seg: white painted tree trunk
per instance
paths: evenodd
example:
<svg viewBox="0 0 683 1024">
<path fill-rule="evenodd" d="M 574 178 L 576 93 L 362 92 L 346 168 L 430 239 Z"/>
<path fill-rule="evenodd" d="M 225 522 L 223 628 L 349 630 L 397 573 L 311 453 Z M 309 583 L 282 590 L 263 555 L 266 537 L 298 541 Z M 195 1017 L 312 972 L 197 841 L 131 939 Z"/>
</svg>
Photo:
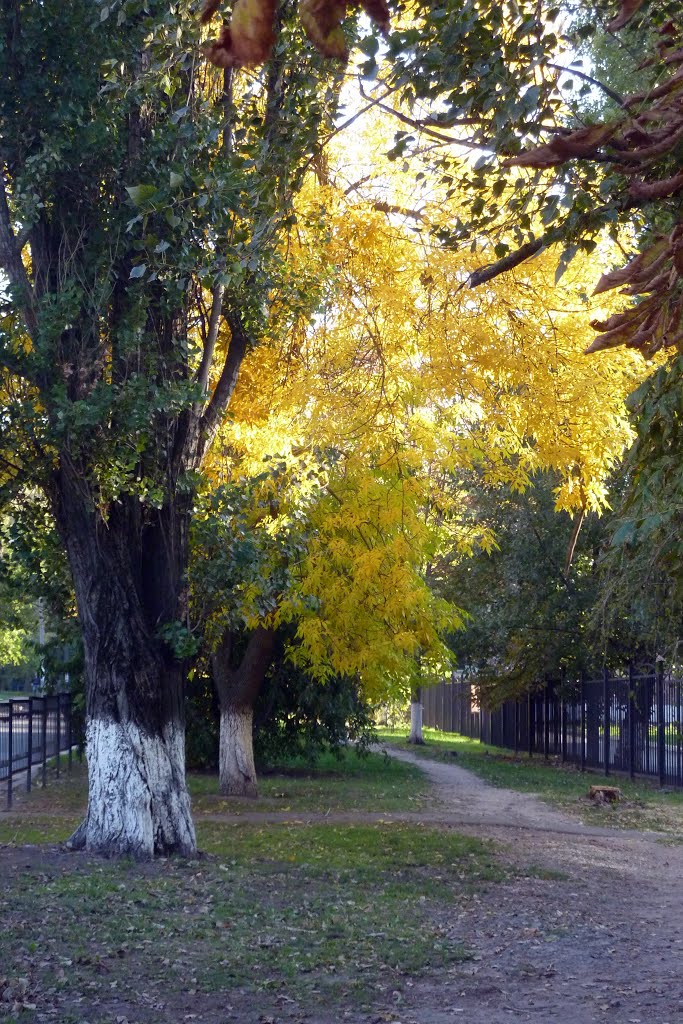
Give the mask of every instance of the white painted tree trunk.
<svg viewBox="0 0 683 1024">
<path fill-rule="evenodd" d="M 158 854 L 177 853 L 190 856 L 196 853 L 196 841 L 185 777 L 184 734 L 181 724 L 168 722 L 162 736 L 150 735 L 130 721 L 124 723 L 94 719 L 88 723 L 86 741 L 89 775 L 89 800 L 86 818 L 67 844 L 72 848 L 112 856 L 130 856 L 138 860 L 147 860 Z"/>
<path fill-rule="evenodd" d="M 219 761 L 219 774 L 220 792 L 225 795 L 245 797 L 256 797 L 258 793 L 253 748 L 253 712 L 251 708 L 228 706 L 221 709 L 220 722 Z"/>
<path fill-rule="evenodd" d="M 411 714 L 411 722 L 410 733 L 408 738 L 408 742 L 419 745 L 424 743 L 422 732 L 423 718 L 423 705 L 419 699 L 411 702 L 410 712 Z"/>
</svg>

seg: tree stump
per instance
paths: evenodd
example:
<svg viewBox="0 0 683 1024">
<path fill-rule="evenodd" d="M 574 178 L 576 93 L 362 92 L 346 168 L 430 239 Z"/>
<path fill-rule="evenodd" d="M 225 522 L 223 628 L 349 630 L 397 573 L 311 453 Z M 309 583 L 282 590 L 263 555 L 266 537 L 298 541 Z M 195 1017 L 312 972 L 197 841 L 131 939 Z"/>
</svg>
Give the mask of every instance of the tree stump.
<svg viewBox="0 0 683 1024">
<path fill-rule="evenodd" d="M 610 803 L 613 804 L 618 802 L 622 797 L 622 792 L 618 787 L 602 785 L 592 785 L 589 789 L 589 798 L 598 804 Z"/>
</svg>

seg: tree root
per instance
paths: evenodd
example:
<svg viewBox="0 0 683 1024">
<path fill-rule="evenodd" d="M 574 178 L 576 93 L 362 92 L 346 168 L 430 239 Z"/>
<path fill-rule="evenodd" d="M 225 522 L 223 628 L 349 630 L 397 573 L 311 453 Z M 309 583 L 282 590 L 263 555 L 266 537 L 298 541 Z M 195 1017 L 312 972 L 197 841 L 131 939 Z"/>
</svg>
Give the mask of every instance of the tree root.
<svg viewBox="0 0 683 1024">
<path fill-rule="evenodd" d="M 71 852 L 76 852 L 84 850 L 86 846 L 87 828 L 87 817 L 80 824 L 69 838 L 65 842 L 65 848 Z"/>
</svg>

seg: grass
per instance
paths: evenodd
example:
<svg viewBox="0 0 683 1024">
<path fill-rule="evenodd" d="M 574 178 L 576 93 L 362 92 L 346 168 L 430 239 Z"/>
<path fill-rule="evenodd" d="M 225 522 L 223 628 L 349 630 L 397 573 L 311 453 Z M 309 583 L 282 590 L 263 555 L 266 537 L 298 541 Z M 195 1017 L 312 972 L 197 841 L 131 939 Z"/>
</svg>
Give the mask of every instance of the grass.
<svg viewBox="0 0 683 1024">
<path fill-rule="evenodd" d="M 562 809 L 578 815 L 585 823 L 663 832 L 676 837 L 683 837 L 683 791 L 663 791 L 647 779 L 632 781 L 621 776 L 607 776 L 593 771 L 582 773 L 572 765 L 563 765 L 558 761 L 548 762 L 502 750 L 454 733 L 446 733 L 432 729 L 423 729 L 426 745 L 422 747 L 407 744 L 405 730 L 379 729 L 381 741 L 409 749 L 419 756 L 455 763 L 474 772 L 492 785 L 533 794 Z M 621 789 L 624 800 L 614 805 L 596 806 L 587 799 L 588 787 L 596 784 L 616 785 Z"/>
<path fill-rule="evenodd" d="M 321 755 L 313 766 L 303 761 L 291 761 L 259 777 L 259 798 L 257 802 L 220 797 L 215 776 L 190 775 L 189 782 L 195 812 L 238 813 L 251 810 L 324 812 L 331 811 L 388 811 L 414 809 L 422 804 L 428 791 L 428 784 L 419 770 L 375 752 L 361 758 L 352 750 L 338 758 L 331 754 Z"/>
<path fill-rule="evenodd" d="M 4 974 L 14 978 L 31 978 L 25 1002 L 55 1011 L 50 1019 L 68 1020 L 68 1007 L 77 1007 L 85 1020 L 89 1001 L 101 1004 L 96 1020 L 106 1022 L 128 1014 L 132 997 L 145 993 L 151 1006 L 162 999 L 168 1019 L 182 1019 L 171 1010 L 188 995 L 199 1001 L 244 987 L 252 994 L 272 992 L 305 1005 L 331 1001 L 368 1003 L 383 989 L 395 990 L 406 976 L 448 968 L 468 957 L 468 951 L 448 937 L 448 929 L 433 920 L 431 910 L 456 903 L 505 877 L 487 844 L 448 832 L 404 826 L 362 826 L 270 827 L 203 825 L 200 829 L 201 844 L 213 852 L 213 859 L 193 862 L 171 861 L 142 868 L 120 863 L 88 864 L 75 858 L 71 866 L 25 868 L 10 878 L 0 900 L 3 923 L 0 946 Z M 110 1018 L 105 1009 L 113 989 L 120 993 Z"/>
<path fill-rule="evenodd" d="M 314 765 L 296 761 L 287 763 L 279 772 L 270 772 L 259 779 L 260 798 L 255 800 L 222 797 L 218 791 L 218 780 L 215 775 L 191 773 L 188 780 L 194 814 L 201 819 L 202 814 L 241 816 L 254 812 L 327 813 L 337 811 L 359 811 L 388 812 L 423 807 L 430 786 L 418 768 L 398 762 L 382 754 L 372 753 L 360 758 L 351 750 L 339 759 L 330 754 L 321 756 Z M 31 795 L 26 794 L 24 773 L 15 777 L 13 808 L 22 815 L 5 822 L 0 812 L 0 843 L 34 843 L 40 841 L 41 829 L 50 829 L 49 841 L 59 841 L 69 834 L 68 829 L 76 825 L 87 804 L 87 777 L 85 769 L 74 756 L 72 774 L 66 770 L 66 756 L 61 756 L 61 777 L 56 776 L 54 759 L 49 763 L 47 787 L 42 789 L 40 772 L 34 777 Z M 58 818 L 65 822 L 60 829 Z M 44 822 L 46 815 L 54 820 Z"/>
<path fill-rule="evenodd" d="M 33 694 L 26 691 L 0 691 L 0 702 L 5 702 L 11 699 L 26 699 Z"/>
<path fill-rule="evenodd" d="M 220 1020 L 242 1019 L 256 1005 L 264 1011 L 287 1005 L 372 1008 L 415 976 L 448 973 L 471 954 L 450 935 L 450 912 L 510 876 L 496 861 L 494 844 L 431 827 L 386 823 L 257 825 L 235 814 L 223 821 L 197 819 L 198 841 L 206 856 L 195 861 L 166 860 L 147 865 L 101 861 L 67 854 L 49 844 L 63 838 L 78 821 L 85 795 L 85 771 L 76 764 L 71 779 L 66 774 L 22 799 L 20 814 L 0 816 L 0 865 L 2 873 L 0 951 L 0 1018 L 26 1020 L 36 1013 L 59 1024 L 76 1024 L 88 1020 L 108 1024 L 125 1019 L 145 1024 L 161 1019 L 182 1020 L 220 1007 Z M 382 810 L 423 798 L 425 784 L 418 770 L 374 754 L 366 760 L 321 761 L 314 769 L 290 765 L 286 774 L 264 778 L 264 801 L 306 810 L 362 808 Z M 198 775 L 190 779 L 196 807 L 215 812 L 214 781 Z"/>
</svg>

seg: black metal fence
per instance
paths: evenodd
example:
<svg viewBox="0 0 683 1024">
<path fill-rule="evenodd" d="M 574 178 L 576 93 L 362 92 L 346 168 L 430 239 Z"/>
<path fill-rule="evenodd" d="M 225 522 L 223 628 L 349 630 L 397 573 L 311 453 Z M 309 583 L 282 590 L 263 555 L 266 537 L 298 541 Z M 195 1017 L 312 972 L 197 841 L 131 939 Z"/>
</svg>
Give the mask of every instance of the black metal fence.
<svg viewBox="0 0 683 1024">
<path fill-rule="evenodd" d="M 0 703 L 0 782 L 5 781 L 7 786 L 7 807 L 12 806 L 14 780 L 19 773 L 26 773 L 26 789 L 31 791 L 33 770 L 38 767 L 42 777 L 42 786 L 46 785 L 48 760 L 56 757 L 56 771 L 58 776 L 61 768 L 59 754 L 66 751 L 69 770 L 72 763 L 72 749 L 75 742 L 73 712 L 71 694 L 60 694 L 11 700 Z"/>
<path fill-rule="evenodd" d="M 597 678 L 549 680 L 538 690 L 517 701 L 508 700 L 493 711 L 480 707 L 471 682 L 448 681 L 422 691 L 425 725 L 479 739 L 483 742 L 516 751 L 557 757 L 580 766 L 598 768 L 608 774 L 613 771 L 658 778 L 660 785 L 683 786 L 683 721 L 682 680 L 666 675 L 661 664 L 652 669 L 630 670 L 621 675 L 611 674 L 606 670 Z"/>
</svg>

